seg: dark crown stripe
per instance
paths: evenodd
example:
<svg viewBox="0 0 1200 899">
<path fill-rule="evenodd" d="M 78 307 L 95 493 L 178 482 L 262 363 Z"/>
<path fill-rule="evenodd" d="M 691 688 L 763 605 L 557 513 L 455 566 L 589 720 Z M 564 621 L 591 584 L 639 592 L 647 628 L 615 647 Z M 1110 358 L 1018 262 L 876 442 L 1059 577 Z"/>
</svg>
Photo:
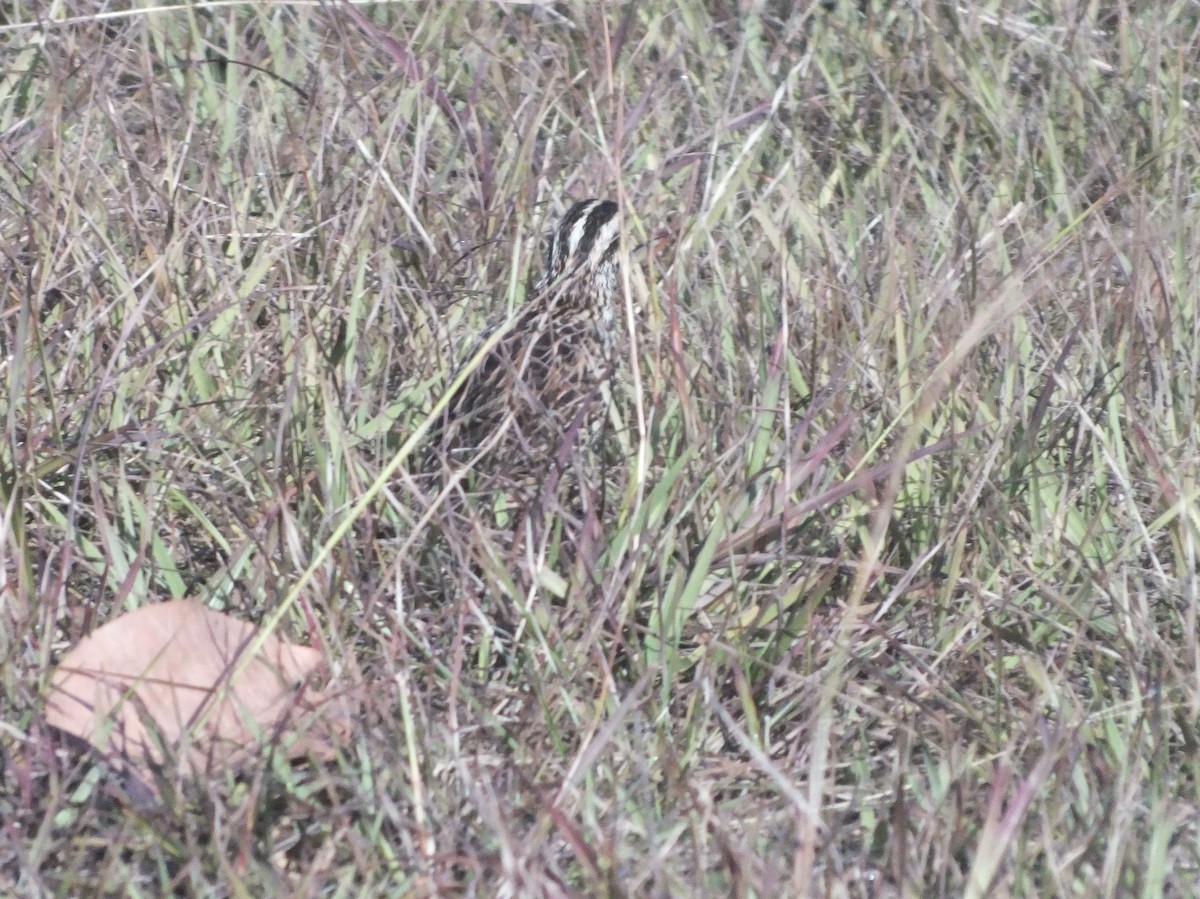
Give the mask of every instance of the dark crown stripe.
<svg viewBox="0 0 1200 899">
<path fill-rule="evenodd" d="M 590 268 L 596 268 L 616 246 L 618 206 L 614 201 L 592 199 L 579 202 L 569 210 L 553 233 L 547 253 L 544 273 L 538 283 L 538 287 L 544 287 L 566 273 L 585 263 Z"/>
<path fill-rule="evenodd" d="M 593 247 L 598 246 L 605 251 L 609 249 L 602 240 L 599 244 L 597 239 L 604 235 L 615 234 L 615 224 L 617 213 L 617 205 L 611 201 L 592 200 L 580 205 L 586 207 L 571 227 L 571 257 L 583 258 L 591 255 Z"/>
</svg>

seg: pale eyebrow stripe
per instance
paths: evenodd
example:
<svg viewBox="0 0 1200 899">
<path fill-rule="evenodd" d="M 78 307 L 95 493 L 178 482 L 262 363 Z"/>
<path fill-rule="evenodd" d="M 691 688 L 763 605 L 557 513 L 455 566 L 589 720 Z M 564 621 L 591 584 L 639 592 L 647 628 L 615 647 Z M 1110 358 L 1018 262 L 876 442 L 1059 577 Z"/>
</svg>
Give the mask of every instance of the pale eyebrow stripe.
<svg viewBox="0 0 1200 899">
<path fill-rule="evenodd" d="M 615 215 L 602 225 L 594 241 L 589 258 L 589 264 L 596 267 L 606 255 L 610 252 L 619 232 L 619 217 Z"/>
<path fill-rule="evenodd" d="M 569 249 L 573 256 L 585 236 L 587 225 L 594 210 L 601 205 L 601 201 L 593 200 L 580 209 L 577 217 L 572 224 Z"/>
<path fill-rule="evenodd" d="M 539 290 L 563 276 L 580 268 L 598 268 L 613 248 L 619 229 L 619 216 L 614 202 L 612 214 L 596 227 L 593 217 L 597 210 L 609 205 L 611 201 L 594 198 L 576 205 L 569 210 L 567 215 L 551 233 L 544 269 L 537 283 Z M 586 246 L 586 256 L 582 256 L 580 252 Z"/>
</svg>

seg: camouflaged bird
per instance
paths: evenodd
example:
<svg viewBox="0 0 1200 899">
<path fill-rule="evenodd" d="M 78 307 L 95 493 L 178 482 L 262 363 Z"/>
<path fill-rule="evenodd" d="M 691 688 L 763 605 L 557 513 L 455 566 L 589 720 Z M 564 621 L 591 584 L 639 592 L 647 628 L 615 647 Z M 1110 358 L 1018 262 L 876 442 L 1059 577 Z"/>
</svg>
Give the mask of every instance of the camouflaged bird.
<svg viewBox="0 0 1200 899">
<path fill-rule="evenodd" d="M 465 365 L 476 364 L 452 397 L 432 435 L 431 447 L 454 464 L 464 464 L 485 449 L 496 458 L 487 468 L 500 472 L 511 460 L 515 468 L 525 469 L 529 463 L 553 460 L 594 434 L 606 408 L 601 389 L 614 369 L 620 219 L 616 202 L 591 199 L 573 205 L 553 233 L 546 254 L 545 268 L 524 305 L 513 316 L 490 330 Z"/>
</svg>

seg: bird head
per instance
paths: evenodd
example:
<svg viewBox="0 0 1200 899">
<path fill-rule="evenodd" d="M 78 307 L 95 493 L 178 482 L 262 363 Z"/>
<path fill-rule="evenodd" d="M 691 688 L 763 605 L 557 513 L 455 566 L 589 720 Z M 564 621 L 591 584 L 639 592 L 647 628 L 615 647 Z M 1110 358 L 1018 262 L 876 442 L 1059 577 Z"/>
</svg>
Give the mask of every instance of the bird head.
<svg viewBox="0 0 1200 899">
<path fill-rule="evenodd" d="M 619 245 L 619 220 L 617 203 L 609 200 L 588 199 L 575 204 L 565 215 L 554 232 L 547 250 L 545 269 L 534 290 L 540 291 L 564 278 L 579 278 L 603 289 L 610 294 L 615 287 L 616 275 L 615 255 Z"/>
</svg>

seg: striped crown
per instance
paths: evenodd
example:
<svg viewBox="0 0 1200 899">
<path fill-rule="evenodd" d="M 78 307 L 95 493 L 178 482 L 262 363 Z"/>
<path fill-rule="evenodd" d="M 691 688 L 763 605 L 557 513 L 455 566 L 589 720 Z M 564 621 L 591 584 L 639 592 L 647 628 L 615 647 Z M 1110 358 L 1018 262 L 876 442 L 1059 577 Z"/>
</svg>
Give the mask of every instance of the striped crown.
<svg viewBox="0 0 1200 899">
<path fill-rule="evenodd" d="M 574 292 L 584 295 L 590 294 L 593 300 L 609 301 L 615 291 L 617 271 L 614 257 L 619 245 L 619 220 L 617 203 L 609 200 L 588 199 L 577 203 L 569 210 L 553 233 L 546 255 L 545 269 L 535 285 L 536 294 L 562 279 L 578 277 L 582 282 L 583 290 Z"/>
</svg>

